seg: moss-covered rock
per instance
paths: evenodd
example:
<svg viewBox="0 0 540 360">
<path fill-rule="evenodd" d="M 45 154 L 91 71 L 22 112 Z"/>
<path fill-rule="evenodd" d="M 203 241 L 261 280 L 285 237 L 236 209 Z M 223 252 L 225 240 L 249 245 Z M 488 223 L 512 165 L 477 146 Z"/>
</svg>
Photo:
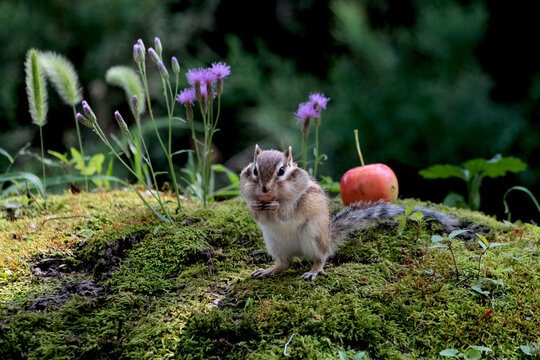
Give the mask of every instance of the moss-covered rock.
<svg viewBox="0 0 540 360">
<path fill-rule="evenodd" d="M 359 351 L 365 351 L 370 358 L 405 359 L 436 358 L 441 350 L 452 348 L 465 352 L 469 345 L 488 346 L 494 358 L 525 358 L 519 346 L 539 343 L 540 281 L 539 255 L 540 229 L 531 225 L 507 226 L 481 214 L 435 206 L 441 211 L 455 214 L 468 221 L 471 232 L 482 230 L 489 241 L 504 244 L 489 250 L 478 260 L 482 249 L 474 237 L 453 241 L 458 275 L 449 250 L 430 248 L 432 234 L 444 235 L 441 224 L 429 223 L 419 229 L 411 222 L 400 236 L 392 223 L 355 233 L 327 264 L 327 277 L 318 277 L 315 282 L 305 282 L 299 277 L 311 264 L 297 260 L 290 269 L 274 278 L 263 280 L 252 279 L 249 274 L 258 267 L 270 266 L 271 260 L 265 253 L 260 231 L 239 199 L 214 204 L 206 210 L 188 202 L 174 217 L 174 225 L 165 224 L 154 217 L 133 193 L 117 191 L 108 193 L 51 196 L 47 210 L 29 207 L 14 221 L 4 216 L 0 223 L 0 358 L 125 359 L 179 358 L 184 359 L 272 359 L 283 358 L 285 353 L 292 359 L 337 359 L 340 350 L 351 358 Z M 405 199 L 404 204 L 433 205 Z"/>
</svg>

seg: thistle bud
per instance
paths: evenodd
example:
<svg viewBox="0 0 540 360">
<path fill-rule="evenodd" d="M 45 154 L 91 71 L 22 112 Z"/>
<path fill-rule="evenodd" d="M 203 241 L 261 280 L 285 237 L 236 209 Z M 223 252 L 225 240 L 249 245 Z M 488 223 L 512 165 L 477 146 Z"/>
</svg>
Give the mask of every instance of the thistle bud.
<svg viewBox="0 0 540 360">
<path fill-rule="evenodd" d="M 148 51 L 149 54 L 153 62 L 156 64 L 160 61 L 160 58 L 156 52 L 153 48 L 149 48 Z"/>
<path fill-rule="evenodd" d="M 137 43 L 141 48 L 144 54 L 145 51 L 146 53 L 146 49 L 143 41 L 141 40 L 143 39 L 138 39 Z"/>
<path fill-rule="evenodd" d="M 139 106 L 138 99 L 137 95 L 133 95 L 131 105 L 131 110 L 134 118 L 137 119 L 138 115 L 139 115 L 138 112 Z"/>
<path fill-rule="evenodd" d="M 163 80 L 168 81 L 169 79 L 169 75 L 167 70 L 163 62 L 162 61 L 158 61 L 157 63 L 158 69 Z"/>
<path fill-rule="evenodd" d="M 135 44 L 133 47 L 133 55 L 134 59 L 137 64 L 143 64 L 145 60 L 145 56 L 143 48 L 138 44 Z"/>
<path fill-rule="evenodd" d="M 76 116 L 77 120 L 83 124 L 85 126 L 91 128 L 93 128 L 93 124 L 83 115 L 81 113 L 77 113 Z"/>
<path fill-rule="evenodd" d="M 128 127 L 123 118 L 119 112 L 120 111 L 115 111 L 114 116 L 115 114 L 115 118 L 121 130 L 125 135 L 129 135 L 129 132 Z"/>
<path fill-rule="evenodd" d="M 160 39 L 157 37 L 155 37 L 154 42 L 155 47 L 155 51 L 156 51 L 160 59 L 162 56 L 162 45 Z"/>
<path fill-rule="evenodd" d="M 171 64 L 173 73 L 176 75 L 178 75 L 180 71 L 180 66 L 176 57 L 173 56 L 171 59 Z"/>
<path fill-rule="evenodd" d="M 92 124 L 97 123 L 97 119 L 91 108 L 86 101 L 82 101 L 83 110 L 85 113 L 88 119 Z"/>
</svg>

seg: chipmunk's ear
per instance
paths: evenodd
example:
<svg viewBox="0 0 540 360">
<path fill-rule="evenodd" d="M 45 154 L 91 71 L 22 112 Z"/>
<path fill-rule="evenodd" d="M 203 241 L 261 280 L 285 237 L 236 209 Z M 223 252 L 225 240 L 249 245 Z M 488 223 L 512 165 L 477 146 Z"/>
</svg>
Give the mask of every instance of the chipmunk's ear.
<svg viewBox="0 0 540 360">
<path fill-rule="evenodd" d="M 254 158 L 254 162 L 256 161 L 258 156 L 261 152 L 262 151 L 258 145 L 257 143 L 255 147 Z"/>
<path fill-rule="evenodd" d="M 292 153 L 292 148 L 290 145 L 286 151 L 284 151 L 284 155 L 286 159 L 286 165 L 288 166 L 292 166 L 293 162 Z"/>
</svg>

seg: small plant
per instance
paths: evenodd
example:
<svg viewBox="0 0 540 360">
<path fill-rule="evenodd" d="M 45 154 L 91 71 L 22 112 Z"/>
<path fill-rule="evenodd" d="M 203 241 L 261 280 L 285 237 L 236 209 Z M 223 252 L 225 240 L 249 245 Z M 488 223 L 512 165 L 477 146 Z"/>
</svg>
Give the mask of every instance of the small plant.
<svg viewBox="0 0 540 360">
<path fill-rule="evenodd" d="M 394 219 L 399 222 L 398 227 L 398 235 L 402 235 L 408 221 L 414 222 L 417 230 L 416 239 L 415 241 L 418 241 L 423 225 L 427 222 L 433 220 L 428 218 L 423 215 L 421 211 L 417 211 L 413 213 L 415 206 L 411 205 L 405 209 L 404 214 L 399 216 Z"/>
<path fill-rule="evenodd" d="M 319 127 L 321 120 L 321 111 L 326 108 L 327 102 L 331 99 L 326 97 L 321 93 L 312 93 L 309 97 L 309 102 L 300 103 L 296 113 L 297 123 L 298 124 L 302 123 L 302 166 L 308 171 L 307 152 L 307 141 L 309 133 L 309 129 L 310 119 L 314 118 L 315 126 L 315 140 L 314 155 L 315 159 L 314 164 L 314 168 L 311 172 L 313 177 L 317 178 L 318 167 L 319 163 L 327 157 L 319 154 Z"/>
<path fill-rule="evenodd" d="M 359 351 L 352 359 L 353 360 L 358 360 L 363 359 L 366 355 L 367 354 L 363 351 Z M 341 351 L 338 351 L 338 352 L 340 359 L 341 360 L 349 360 L 349 358 L 346 354 Z"/>
<path fill-rule="evenodd" d="M 192 182 L 189 187 L 194 195 L 202 201 L 205 207 L 210 199 L 213 195 L 211 190 L 213 178 L 211 161 L 213 138 L 217 130 L 221 107 L 221 97 L 223 90 L 224 81 L 230 74 L 230 66 L 221 62 L 219 63 L 213 63 L 211 67 L 204 69 L 202 68 L 189 70 L 186 74 L 187 81 L 191 87 L 183 90 L 177 95 L 176 99 L 179 103 L 183 104 L 186 110 L 186 116 L 191 128 L 192 138 L 197 160 L 196 167 L 191 169 L 196 171 L 195 179 L 200 177 L 200 181 Z M 194 113 L 194 109 L 195 102 L 197 102 L 202 120 L 204 139 L 202 143 L 198 140 L 195 132 Z M 217 95 L 217 106 L 215 99 Z"/>
<path fill-rule="evenodd" d="M 533 341 L 532 346 L 526 345 L 522 345 L 520 346 L 520 350 L 526 355 L 538 357 L 540 354 L 540 344 Z"/>
<path fill-rule="evenodd" d="M 486 254 L 489 249 L 503 245 L 504 244 L 498 243 L 490 243 L 483 235 L 476 233 L 479 239 L 478 242 L 480 246 L 481 246 L 483 250 L 481 252 L 479 256 L 478 265 L 478 269 L 477 280 L 479 281 L 480 277 L 481 267 L 481 263 L 482 257 Z"/>
<path fill-rule="evenodd" d="M 454 206 L 457 204 L 464 204 L 472 210 L 478 210 L 481 204 L 480 189 L 483 178 L 488 177 L 494 178 L 506 175 L 507 172 L 517 173 L 526 169 L 527 165 L 519 159 L 511 157 L 503 157 L 499 154 L 488 160 L 480 158 L 471 160 L 464 163 L 460 166 L 450 165 L 436 165 L 420 171 L 419 174 L 427 179 L 444 179 L 454 177 L 464 180 L 467 184 L 468 194 L 468 200 L 466 203 L 464 197 L 455 193 L 451 193 L 444 199 L 444 204 Z"/>
<path fill-rule="evenodd" d="M 482 358 L 482 353 L 493 352 L 490 348 L 482 346 L 476 346 L 470 345 L 465 353 L 459 351 L 454 349 L 445 349 L 438 354 L 444 357 L 463 358 L 467 360 L 477 360 Z"/>
<path fill-rule="evenodd" d="M 452 241 L 455 237 L 468 231 L 469 230 L 454 230 L 449 235 L 442 237 L 438 235 L 433 235 L 431 239 L 433 244 L 430 248 L 436 248 L 449 249 L 451 254 L 454 265 L 456 276 L 457 281 L 459 281 L 459 272 L 456 261 L 454 252 L 452 246 Z"/>
<path fill-rule="evenodd" d="M 25 62 L 26 82 L 26 90 L 28 98 L 30 113 L 33 123 L 39 127 L 41 148 L 43 184 L 43 190 L 42 195 L 46 203 L 47 198 L 46 191 L 46 180 L 44 156 L 44 149 L 42 128 L 47 122 L 46 117 L 48 109 L 46 82 L 44 74 L 38 59 L 38 52 L 34 49 L 30 49 L 27 53 Z"/>
</svg>

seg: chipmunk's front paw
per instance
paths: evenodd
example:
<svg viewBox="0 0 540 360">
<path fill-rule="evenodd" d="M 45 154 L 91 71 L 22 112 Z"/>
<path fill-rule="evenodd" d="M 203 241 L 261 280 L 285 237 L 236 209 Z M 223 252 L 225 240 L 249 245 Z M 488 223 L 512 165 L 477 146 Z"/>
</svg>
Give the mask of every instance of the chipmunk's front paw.
<svg viewBox="0 0 540 360">
<path fill-rule="evenodd" d="M 321 270 L 317 272 L 312 272 L 312 271 L 304 273 L 301 277 L 303 280 L 310 281 L 314 281 L 318 275 L 324 276 L 328 276 L 327 275 L 323 270 Z"/>
</svg>

